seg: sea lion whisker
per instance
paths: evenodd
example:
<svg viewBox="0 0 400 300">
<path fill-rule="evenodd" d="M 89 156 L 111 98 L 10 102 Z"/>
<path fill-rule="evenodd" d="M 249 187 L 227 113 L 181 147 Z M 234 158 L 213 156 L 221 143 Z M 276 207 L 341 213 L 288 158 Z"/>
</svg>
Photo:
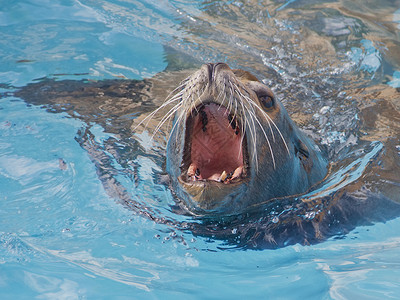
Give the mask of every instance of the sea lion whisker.
<svg viewBox="0 0 400 300">
<path fill-rule="evenodd" d="M 159 107 L 153 111 L 136 125 L 133 129 L 134 132 L 146 121 L 145 128 L 147 128 L 148 124 L 154 116 L 156 114 L 161 110 L 172 103 L 179 100 L 179 98 L 175 98 L 177 99 L 171 99 L 165 102 Z"/>
<path fill-rule="evenodd" d="M 256 144 L 257 146 L 257 136 L 255 132 L 255 126 L 253 118 L 251 118 L 252 124 L 249 123 L 251 122 L 247 122 L 248 126 L 250 130 L 250 134 L 251 134 L 254 147 L 253 154 L 253 158 L 255 161 L 256 165 L 256 169 L 258 172 L 258 158 L 257 149 Z"/>
<path fill-rule="evenodd" d="M 240 93 L 243 98 L 243 99 L 247 100 L 248 104 L 249 104 L 247 108 L 251 108 L 252 112 L 253 110 L 254 116 L 256 116 L 254 108 L 250 105 L 252 103 L 250 102 L 254 102 L 247 96 L 246 96 L 242 93 Z"/>
<path fill-rule="evenodd" d="M 274 155 L 271 145 L 271 144 L 265 131 L 262 125 L 256 116 L 255 117 L 255 118 L 264 135 L 268 145 L 270 151 L 273 164 L 274 169 L 275 171 L 276 167 Z M 250 112 L 251 114 L 254 112 Z"/>
<path fill-rule="evenodd" d="M 266 140 L 270 151 L 273 164 L 274 170 L 276 169 L 276 165 L 273 151 L 268 137 L 255 112 L 254 107 L 255 105 L 258 109 L 259 108 L 257 104 L 250 98 L 245 96 L 246 100 L 248 101 L 251 106 L 252 104 L 253 112 L 254 116 L 262 131 Z M 268 125 L 273 139 L 274 144 L 275 142 L 275 136 L 272 129 L 270 120 L 269 119 L 264 117 L 267 122 Z"/>
<path fill-rule="evenodd" d="M 171 98 L 167 100 L 164 100 L 164 101 L 160 107 L 159 107 L 150 114 L 150 115 L 154 115 L 155 114 L 160 110 L 172 103 L 177 101 L 181 99 L 183 95 L 183 90 L 182 90 Z"/>
<path fill-rule="evenodd" d="M 179 104 L 181 100 L 183 95 L 177 95 L 176 97 L 172 98 L 166 102 L 165 102 L 156 110 L 152 112 L 152 116 L 153 115 L 159 111 L 159 110 L 164 108 L 169 105 L 175 102 L 180 101 L 178 102 Z"/>
<path fill-rule="evenodd" d="M 182 102 L 180 102 L 178 103 L 168 110 L 168 111 L 160 121 L 158 124 L 159 124 L 165 120 L 163 119 L 168 119 L 171 115 L 172 114 L 174 113 L 183 105 Z M 159 126 L 157 124 L 156 130 Z"/>
<path fill-rule="evenodd" d="M 167 140 L 167 144 L 168 144 L 175 128 L 179 125 L 180 126 L 184 115 L 185 115 L 186 110 L 183 108 L 182 107 L 185 103 L 185 101 L 183 101 L 179 103 L 181 106 L 175 109 L 175 114 L 181 107 L 181 111 L 180 113 L 175 121 L 175 123 L 172 128 L 171 127 L 170 133 Z M 178 143 L 178 135 L 176 135 L 176 143 Z"/>
<path fill-rule="evenodd" d="M 176 126 L 181 124 L 185 115 L 188 113 L 186 112 L 191 112 L 196 111 L 197 113 L 200 111 L 196 108 L 204 102 L 201 99 L 200 95 L 203 94 L 206 88 L 202 88 L 204 89 L 200 92 L 199 88 L 196 90 L 197 98 L 194 97 L 194 92 L 190 93 L 189 94 L 186 98 L 186 100 L 182 99 L 182 109 L 172 129 L 171 130 L 171 134 L 174 130 Z M 197 105 L 196 106 L 197 101 L 196 99 L 200 100 L 201 104 Z M 191 86 L 189 90 L 193 89 L 196 85 L 192 86 Z M 176 135 L 176 144 L 178 141 L 178 135 Z M 168 142 L 169 142 L 171 135 L 168 137 Z"/>
<path fill-rule="evenodd" d="M 226 96 L 227 92 L 225 95 L 225 97 L 228 101 L 228 103 L 226 107 L 229 112 L 231 111 L 232 104 L 233 102 L 233 98 L 232 89 L 233 88 L 229 87 L 230 95 L 228 99 Z"/>
<path fill-rule="evenodd" d="M 242 100 L 246 100 L 246 108 L 250 115 L 250 119 L 252 123 L 250 127 L 250 122 L 249 124 L 248 122 L 251 135 L 252 135 L 253 145 L 256 145 L 257 140 L 257 136 L 255 132 L 255 128 L 254 117 L 258 123 L 260 123 L 256 116 L 254 109 L 250 104 L 249 101 L 251 99 L 243 94 L 239 88 L 235 83 L 234 85 L 236 88 L 236 92 L 239 96 L 242 106 L 244 112 L 245 110 L 242 103 L 245 102 Z M 256 165 L 258 168 L 258 162 L 257 147 L 254 148 L 253 156 L 255 157 Z M 251 128 L 252 129 L 254 130 L 252 132 Z M 253 114 L 250 113 L 253 112 Z"/>
<path fill-rule="evenodd" d="M 237 111 L 238 107 L 238 104 L 236 100 L 235 102 L 233 96 L 233 94 L 231 94 L 231 102 L 233 103 L 234 100 L 235 104 L 234 118 L 238 117 L 237 116 L 237 115 L 238 109 Z"/>
<path fill-rule="evenodd" d="M 237 89 L 235 91 L 239 97 L 237 99 L 239 100 L 240 104 L 242 107 L 244 119 L 246 124 L 249 129 L 253 145 L 254 145 L 253 157 L 254 161 L 255 159 L 257 170 L 258 168 L 257 147 L 255 146 L 257 141 L 257 137 L 256 137 L 254 120 L 252 119 L 251 118 L 252 124 L 254 126 L 251 126 L 247 119 L 246 115 L 245 111 L 246 112 L 243 102 L 241 98 L 241 94 L 237 86 L 233 83 L 233 84 Z"/>
<path fill-rule="evenodd" d="M 165 102 L 171 99 L 176 97 L 179 94 L 183 94 L 184 89 L 185 91 L 186 83 L 177 88 L 168 95 L 165 99 L 164 102 Z M 182 88 L 181 90 L 177 91 L 178 89 L 178 88 Z"/>
<path fill-rule="evenodd" d="M 179 85 L 172 91 L 171 91 L 165 99 L 164 102 L 168 100 L 169 100 L 170 96 L 172 98 L 176 96 L 177 95 L 172 96 L 175 92 L 176 91 L 180 89 L 182 89 L 176 94 L 182 93 L 183 93 L 183 92 L 185 88 L 182 88 L 186 86 L 191 76 L 188 76 L 188 77 L 181 81 Z"/>
<path fill-rule="evenodd" d="M 224 96 L 224 98 L 221 102 L 218 108 L 218 111 L 223 105 L 223 104 L 225 101 L 227 99 L 225 90 L 226 86 L 226 81 L 224 78 L 224 86 L 221 92 Z M 228 104 L 229 106 L 229 101 Z"/>
<path fill-rule="evenodd" d="M 290 152 L 286 142 L 281 133 L 281 132 L 274 122 L 266 112 L 256 104 L 253 100 L 248 97 L 247 96 L 247 101 L 252 104 L 252 106 L 256 107 L 262 114 L 267 122 L 270 128 L 271 133 L 273 137 L 273 141 L 275 142 L 275 139 L 272 128 L 270 124 L 271 123 L 272 123 L 279 134 L 285 146 L 285 147 L 289 154 Z"/>
<path fill-rule="evenodd" d="M 243 99 L 248 101 L 249 102 L 253 101 L 248 97 L 243 94 L 240 90 L 236 84 L 235 85 L 237 89 L 237 93 L 241 99 L 242 97 Z M 249 105 L 250 106 L 245 107 L 247 108 L 251 108 L 255 114 L 254 108 Z"/>
<path fill-rule="evenodd" d="M 182 96 L 185 90 L 185 88 L 183 89 L 172 96 L 168 98 L 165 99 L 164 102 L 168 101 L 175 98 L 180 97 Z"/>
<path fill-rule="evenodd" d="M 228 117 L 229 124 L 228 124 L 227 128 L 231 127 L 232 129 L 237 130 L 238 125 L 237 122 L 236 111 L 232 114 L 230 109 L 228 107 L 227 110 L 229 112 Z M 231 125 L 233 124 L 234 126 Z M 242 131 L 243 133 L 243 130 Z"/>
<path fill-rule="evenodd" d="M 270 121 L 271 120 L 270 118 L 266 118 L 264 117 L 267 122 L 268 126 L 269 126 L 270 130 L 273 140 L 274 143 L 275 141 L 275 135 L 272 128 Z M 247 101 L 254 107 L 254 106 L 259 109 L 261 109 L 254 100 L 253 101 L 250 97 L 246 97 L 245 95 Z M 265 113 L 263 110 L 262 113 Z"/>
<path fill-rule="evenodd" d="M 227 101 L 227 107 L 226 107 L 229 112 L 229 107 L 228 109 L 229 103 L 229 99 L 227 99 L 226 94 L 224 94 L 224 98 L 219 107 L 218 110 L 222 107 L 226 99 Z"/>
<path fill-rule="evenodd" d="M 174 115 L 177 110 L 179 110 L 182 105 L 182 104 L 180 101 L 179 103 L 174 106 L 174 107 L 169 110 L 167 114 L 163 117 L 156 127 L 151 138 L 152 139 L 153 139 L 155 135 L 160 129 L 165 122 Z"/>
<path fill-rule="evenodd" d="M 198 90 L 196 91 L 197 95 L 197 99 L 199 99 L 201 104 L 197 105 L 196 104 L 196 98 L 195 100 L 192 93 L 190 96 L 190 98 L 194 99 L 192 100 L 188 99 L 188 100 L 184 102 L 187 102 L 188 108 L 183 110 L 193 112 L 195 109 L 196 113 L 199 113 L 198 109 L 197 109 L 199 105 L 201 105 L 203 103 L 200 97 L 200 94 Z"/>
<path fill-rule="evenodd" d="M 233 93 L 231 89 L 231 93 L 229 97 L 228 107 L 227 107 L 230 112 L 232 107 L 235 102 L 235 114 L 236 116 L 237 102 L 234 101 Z"/>
<path fill-rule="evenodd" d="M 221 89 L 216 99 L 216 102 L 219 102 L 219 100 L 223 92 L 223 89 Z"/>
<path fill-rule="evenodd" d="M 232 127 L 233 129 L 237 128 L 237 123 L 235 114 L 234 113 L 232 117 L 231 114 L 231 112 L 228 116 L 228 119 L 229 123 L 227 127 L 230 128 L 228 127 Z M 236 127 L 234 127 L 232 126 L 233 122 L 235 122 L 234 126 Z M 229 113 L 230 111 L 228 108 Z"/>
<path fill-rule="evenodd" d="M 178 124 L 180 127 L 182 120 L 183 122 L 184 115 L 185 117 L 185 112 L 187 111 L 183 110 L 182 110 L 177 119 L 172 129 L 171 130 L 171 134 L 172 134 L 175 129 L 175 128 Z M 176 144 L 178 144 L 178 136 L 180 135 L 176 134 Z M 169 142 L 171 135 L 169 135 L 167 143 L 168 142 Z"/>
<path fill-rule="evenodd" d="M 249 125 L 250 129 L 253 129 L 249 131 L 253 133 L 252 134 L 253 138 L 253 144 L 256 145 L 257 143 L 257 136 L 255 127 L 254 118 L 251 114 L 250 110 L 249 113 L 249 118 L 251 121 L 251 127 L 249 122 Z M 258 162 L 257 147 L 254 149 L 256 149 L 253 153 L 256 159 L 256 164 L 258 167 Z"/>
<path fill-rule="evenodd" d="M 255 105 L 260 111 L 263 114 L 264 118 L 268 119 L 273 125 L 279 134 L 282 140 L 289 155 L 290 155 L 290 151 L 286 142 L 280 130 L 270 116 L 261 108 L 257 105 Z"/>
<path fill-rule="evenodd" d="M 241 135 L 240 150 L 238 156 L 242 155 L 243 142 L 245 134 L 245 124 L 244 120 L 242 116 L 240 116 L 240 121 L 242 136 Z M 235 90 L 232 84 L 232 82 L 229 82 L 230 86 L 231 95 L 230 100 L 231 102 L 235 102 L 235 111 L 234 118 L 237 118 L 236 112 L 237 113 L 238 100 L 236 98 L 235 100 L 234 94 Z"/>
<path fill-rule="evenodd" d="M 239 152 L 239 155 L 242 155 L 243 142 L 245 135 L 245 123 L 242 117 L 241 118 L 240 120 L 241 124 L 241 130 L 242 134 L 241 139 L 241 144 L 240 142 L 241 147 L 239 148 L 241 148 Z"/>
<path fill-rule="evenodd" d="M 243 126 L 242 132 L 243 132 L 241 140 L 241 148 L 239 154 L 240 155 L 242 155 L 243 142 L 244 138 L 245 129 L 246 125 L 249 129 L 251 138 L 253 142 L 253 145 L 255 145 L 255 138 L 249 122 L 247 118 L 244 115 L 244 123 L 242 120 L 243 125 L 242 128 Z M 253 159 L 255 160 L 255 164 L 258 171 L 258 167 L 257 150 L 255 146 L 253 153 Z"/>
</svg>

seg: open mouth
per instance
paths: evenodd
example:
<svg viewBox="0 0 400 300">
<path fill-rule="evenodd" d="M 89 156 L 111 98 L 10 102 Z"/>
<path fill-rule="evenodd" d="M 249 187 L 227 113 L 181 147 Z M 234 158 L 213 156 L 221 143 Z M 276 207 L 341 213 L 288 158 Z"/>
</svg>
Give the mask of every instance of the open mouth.
<svg viewBox="0 0 400 300">
<path fill-rule="evenodd" d="M 248 162 L 248 156 L 246 140 L 241 125 L 237 119 L 224 107 L 214 103 L 203 104 L 192 111 L 186 121 L 185 145 L 182 170 L 182 179 L 187 182 L 203 181 L 204 182 L 218 182 L 226 184 L 237 182 L 246 177 Z"/>
</svg>

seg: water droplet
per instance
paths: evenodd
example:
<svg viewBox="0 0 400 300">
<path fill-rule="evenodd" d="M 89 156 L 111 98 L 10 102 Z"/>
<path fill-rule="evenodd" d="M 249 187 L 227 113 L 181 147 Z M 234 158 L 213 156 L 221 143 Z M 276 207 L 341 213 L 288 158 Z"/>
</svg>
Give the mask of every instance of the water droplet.
<svg viewBox="0 0 400 300">
<path fill-rule="evenodd" d="M 311 220 L 312 218 L 313 220 L 316 214 L 313 210 L 312 212 L 307 212 L 304 216 L 305 218 Z"/>
</svg>

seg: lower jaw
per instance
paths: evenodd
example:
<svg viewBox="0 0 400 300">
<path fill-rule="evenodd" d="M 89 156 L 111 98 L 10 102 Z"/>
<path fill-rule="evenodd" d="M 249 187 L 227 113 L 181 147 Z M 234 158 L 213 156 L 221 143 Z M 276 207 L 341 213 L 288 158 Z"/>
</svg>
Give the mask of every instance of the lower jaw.
<svg viewBox="0 0 400 300">
<path fill-rule="evenodd" d="M 243 197 L 245 190 L 246 192 L 248 179 L 247 178 L 235 181 L 228 184 L 212 181 L 204 181 L 186 182 L 181 176 L 177 179 L 183 192 L 184 192 L 188 208 L 192 213 L 204 215 L 211 214 L 229 214 L 238 211 L 237 204 Z"/>
</svg>

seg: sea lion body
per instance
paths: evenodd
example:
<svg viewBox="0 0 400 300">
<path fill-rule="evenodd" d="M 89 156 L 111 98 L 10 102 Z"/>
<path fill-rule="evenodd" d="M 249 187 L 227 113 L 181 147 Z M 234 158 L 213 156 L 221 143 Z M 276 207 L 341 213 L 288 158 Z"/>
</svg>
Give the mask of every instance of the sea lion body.
<svg viewBox="0 0 400 300">
<path fill-rule="evenodd" d="M 82 80 L 44 80 L 32 83 L 14 92 L 15 97 L 23 99 L 30 105 L 40 106 L 52 113 L 62 113 L 83 123 L 75 138 L 81 147 L 86 150 L 108 195 L 134 212 L 153 221 L 194 235 L 223 240 L 230 246 L 261 249 L 276 248 L 298 243 L 312 245 L 332 236 L 345 234 L 358 226 L 389 220 L 400 216 L 400 206 L 397 202 L 359 184 L 358 178 L 371 176 L 366 182 L 373 182 L 380 173 L 378 166 L 383 162 L 390 166 L 395 153 L 383 156 L 382 143 L 376 142 L 372 150 L 359 144 L 365 154 L 359 156 L 353 154 L 351 163 L 334 161 L 330 169 L 329 177 L 325 177 L 328 163 L 315 144 L 295 125 L 278 99 L 273 99 L 272 93 L 251 74 L 220 65 L 204 65 L 200 70 L 167 70 L 145 80 L 104 80 L 100 81 Z M 169 118 L 175 118 L 168 141 L 166 162 L 170 180 L 163 180 L 160 184 L 171 183 L 180 205 L 172 205 L 169 209 L 178 214 L 192 213 L 201 217 L 194 220 L 186 219 L 181 223 L 178 218 L 158 216 L 159 206 L 142 199 L 142 193 L 151 193 L 146 196 L 158 198 L 160 191 L 140 187 L 149 178 L 146 167 L 144 177 L 139 176 L 146 161 L 141 160 L 142 155 L 157 160 L 158 166 L 162 165 L 162 151 L 147 150 L 148 134 L 140 135 L 139 124 L 143 124 L 147 131 L 154 134 L 155 144 L 163 143 Z M 212 151 L 206 154 L 200 144 L 207 144 L 206 137 L 219 128 L 221 133 L 213 137 L 210 150 L 215 150 L 215 144 L 222 143 L 213 161 Z M 95 123 L 114 137 L 106 140 L 98 139 L 91 129 Z M 132 192 L 119 179 L 120 172 L 125 172 L 124 178 L 134 178 L 127 184 L 135 184 L 139 187 Z M 259 118 L 246 121 L 242 117 L 240 103 Z M 161 106 L 173 104 L 169 114 L 154 114 Z M 166 97 L 184 77 L 188 77 L 172 96 Z M 293 196 L 315 188 L 312 199 L 308 194 L 299 197 Z M 236 126 L 233 118 L 228 119 L 229 114 L 235 115 L 235 103 L 239 103 L 236 114 L 237 120 Z M 249 98 L 254 103 L 238 102 L 243 98 L 240 93 Z M 240 152 L 237 147 L 238 141 L 242 142 L 246 151 Z M 156 136 L 158 121 L 162 132 L 160 136 Z M 239 138 L 230 140 L 224 131 Z M 395 149 L 395 144 L 390 144 L 384 149 Z M 205 164 L 204 159 L 209 159 L 213 167 Z M 187 148 L 193 141 L 195 136 L 194 148 Z M 115 169 L 115 163 L 126 170 Z M 197 131 L 188 130 L 192 125 Z M 188 174 L 196 180 L 188 180 Z M 267 107 L 260 110 L 262 103 Z M 198 109 L 204 105 L 203 112 Z M 267 119 L 267 114 L 274 123 Z M 197 165 L 199 172 L 193 168 Z"/>
<path fill-rule="evenodd" d="M 300 130 L 291 119 L 280 101 L 274 97 L 271 90 L 249 73 L 241 70 L 231 70 L 225 63 L 204 65 L 184 82 L 180 91 L 172 98 L 175 105 L 168 114 L 176 113 L 167 146 L 167 171 L 171 175 L 173 188 L 178 196 L 184 200 L 187 209 L 196 214 L 234 214 L 239 213 L 255 205 L 266 202 L 272 199 L 304 193 L 326 176 L 328 163 L 316 145 L 306 136 Z"/>
</svg>

